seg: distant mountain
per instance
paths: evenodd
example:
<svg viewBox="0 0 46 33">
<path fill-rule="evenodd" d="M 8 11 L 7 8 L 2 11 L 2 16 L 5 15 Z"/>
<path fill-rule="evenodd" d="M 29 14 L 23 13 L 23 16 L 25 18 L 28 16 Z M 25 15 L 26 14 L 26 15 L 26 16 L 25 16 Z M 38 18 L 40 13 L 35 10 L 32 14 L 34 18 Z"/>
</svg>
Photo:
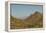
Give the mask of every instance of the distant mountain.
<svg viewBox="0 0 46 33">
<path fill-rule="evenodd" d="M 25 19 L 24 20 L 18 19 L 15 17 L 11 16 L 10 21 L 11 19 L 10 23 L 11 21 L 10 27 L 11 25 L 11 29 L 17 29 L 21 28 L 19 29 L 24 28 L 42 28 L 43 26 L 43 15 L 39 12 L 35 12 L 35 13 L 29 16 Z"/>
<path fill-rule="evenodd" d="M 28 25 L 38 25 L 36 26 L 40 25 L 38 26 L 43 27 L 43 15 L 39 12 L 35 12 L 35 13 L 26 18 L 25 20 Z"/>
<path fill-rule="evenodd" d="M 37 12 L 35 12 L 35 13 L 26 18 L 25 20 L 30 21 L 30 20 L 34 21 L 38 21 L 39 19 L 43 17 L 43 15 L 41 13 Z"/>
</svg>

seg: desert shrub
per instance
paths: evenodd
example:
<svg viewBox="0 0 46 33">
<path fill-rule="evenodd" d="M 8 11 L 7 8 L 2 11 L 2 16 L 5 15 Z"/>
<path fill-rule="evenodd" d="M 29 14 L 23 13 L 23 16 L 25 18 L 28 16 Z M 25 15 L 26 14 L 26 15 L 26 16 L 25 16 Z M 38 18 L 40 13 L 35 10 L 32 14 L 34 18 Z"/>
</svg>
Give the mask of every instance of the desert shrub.
<svg viewBox="0 0 46 33">
<path fill-rule="evenodd" d="M 28 28 L 33 28 L 35 26 L 33 25 L 28 25 Z"/>
</svg>

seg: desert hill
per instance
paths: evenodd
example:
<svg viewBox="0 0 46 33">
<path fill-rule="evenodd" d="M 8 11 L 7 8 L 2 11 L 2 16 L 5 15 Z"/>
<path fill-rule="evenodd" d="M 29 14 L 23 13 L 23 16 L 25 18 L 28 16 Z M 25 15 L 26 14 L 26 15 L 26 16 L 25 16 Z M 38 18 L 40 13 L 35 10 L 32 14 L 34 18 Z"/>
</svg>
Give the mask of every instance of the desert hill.
<svg viewBox="0 0 46 33">
<path fill-rule="evenodd" d="M 10 22 L 11 29 L 15 29 L 16 27 L 16 29 L 27 28 L 42 28 L 43 26 L 43 15 L 39 12 L 35 12 L 35 13 L 31 15 L 25 19 L 24 20 L 18 19 L 15 17 L 15 18 L 12 16 L 11 15 Z"/>
</svg>

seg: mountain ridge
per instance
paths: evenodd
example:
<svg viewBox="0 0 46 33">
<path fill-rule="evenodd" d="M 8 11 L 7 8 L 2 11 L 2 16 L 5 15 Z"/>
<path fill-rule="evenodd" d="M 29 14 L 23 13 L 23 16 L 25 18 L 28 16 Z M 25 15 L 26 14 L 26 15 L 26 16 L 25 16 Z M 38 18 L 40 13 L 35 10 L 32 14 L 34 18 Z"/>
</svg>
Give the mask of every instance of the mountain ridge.
<svg viewBox="0 0 46 33">
<path fill-rule="evenodd" d="M 26 28 L 42 28 L 43 26 L 43 15 L 41 13 L 37 12 L 34 13 L 25 19 L 23 20 L 12 17 L 10 20 L 11 20 L 10 24 L 11 23 L 10 27 L 11 25 L 11 29 L 15 29 Z"/>
</svg>

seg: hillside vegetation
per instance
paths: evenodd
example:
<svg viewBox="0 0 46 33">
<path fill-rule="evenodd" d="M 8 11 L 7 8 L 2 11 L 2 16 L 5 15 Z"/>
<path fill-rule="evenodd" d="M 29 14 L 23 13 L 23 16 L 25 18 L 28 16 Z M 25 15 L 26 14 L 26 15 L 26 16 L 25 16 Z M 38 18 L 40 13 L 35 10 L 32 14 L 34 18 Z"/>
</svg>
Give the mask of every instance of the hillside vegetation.
<svg viewBox="0 0 46 33">
<path fill-rule="evenodd" d="M 41 13 L 37 12 L 35 12 L 35 13 L 31 15 L 25 19 L 24 20 L 20 19 L 18 19 L 15 17 L 11 16 L 10 21 L 10 28 L 13 29 L 20 29 L 31 28 L 42 28 L 43 26 L 43 15 Z"/>
</svg>

